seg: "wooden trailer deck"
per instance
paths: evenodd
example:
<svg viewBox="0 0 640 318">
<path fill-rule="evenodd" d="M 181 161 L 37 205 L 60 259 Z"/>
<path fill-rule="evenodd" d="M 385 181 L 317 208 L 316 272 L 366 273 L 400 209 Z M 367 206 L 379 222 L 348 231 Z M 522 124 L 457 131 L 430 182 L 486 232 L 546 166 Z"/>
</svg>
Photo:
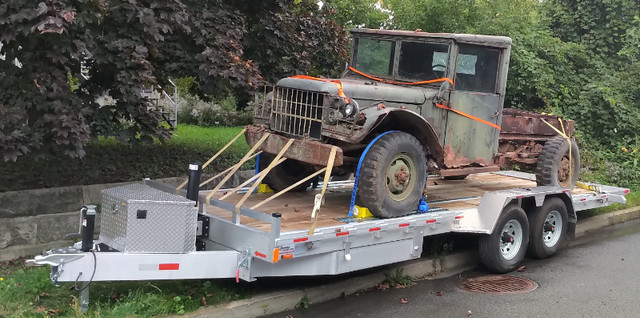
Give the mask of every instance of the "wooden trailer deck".
<svg viewBox="0 0 640 318">
<path fill-rule="evenodd" d="M 433 177 L 428 180 L 428 195 L 427 199 L 430 208 L 440 208 L 452 210 L 478 207 L 480 198 L 485 192 L 537 186 L 535 181 L 492 173 L 482 173 L 468 176 L 465 180 L 447 180 Z M 262 212 L 270 214 L 276 212 L 282 214 L 281 232 L 286 232 L 300 230 L 307 230 L 311 225 L 311 215 L 315 193 L 319 193 L 320 188 L 296 193 L 287 193 L 269 202 L 257 209 Z M 325 202 L 320 211 L 316 227 L 335 226 L 345 224 L 338 219 L 347 217 L 353 186 L 352 182 L 341 182 L 328 188 L 325 197 Z M 243 216 L 240 223 L 266 231 L 270 231 L 270 224 L 254 219 Z M 253 193 L 242 206 L 250 207 L 271 196 L 274 193 Z M 206 205 L 206 213 L 214 215 L 231 220 L 231 212 L 214 206 Z M 230 196 L 223 201 L 236 204 L 244 194 L 236 194 Z M 212 197 L 216 199 L 227 193 L 223 190 Z M 587 191 L 576 188 L 573 193 L 582 193 Z M 447 202 L 456 199 L 464 199 L 459 201 Z"/>
</svg>

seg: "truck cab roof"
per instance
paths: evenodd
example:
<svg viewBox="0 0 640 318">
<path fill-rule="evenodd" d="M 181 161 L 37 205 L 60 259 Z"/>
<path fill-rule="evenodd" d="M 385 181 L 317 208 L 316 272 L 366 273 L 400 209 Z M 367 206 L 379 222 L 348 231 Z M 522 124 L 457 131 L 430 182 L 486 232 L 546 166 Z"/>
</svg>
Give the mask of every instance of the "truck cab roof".
<svg viewBox="0 0 640 318">
<path fill-rule="evenodd" d="M 354 36 L 361 35 L 381 36 L 390 37 L 403 37 L 426 38 L 430 38 L 451 39 L 459 43 L 463 43 L 503 48 L 509 48 L 512 43 L 512 38 L 504 36 L 467 34 L 447 33 L 431 33 L 418 30 L 414 31 L 396 30 L 371 29 L 361 28 L 356 28 L 351 30 L 351 32 Z"/>
</svg>

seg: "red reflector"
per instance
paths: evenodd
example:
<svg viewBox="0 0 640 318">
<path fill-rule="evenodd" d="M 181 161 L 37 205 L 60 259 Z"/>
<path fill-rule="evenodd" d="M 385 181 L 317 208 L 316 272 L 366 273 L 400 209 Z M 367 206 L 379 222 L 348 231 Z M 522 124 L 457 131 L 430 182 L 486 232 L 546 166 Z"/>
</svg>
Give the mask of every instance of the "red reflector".
<svg viewBox="0 0 640 318">
<path fill-rule="evenodd" d="M 581 201 L 586 201 L 587 199 L 586 198 L 582 198 L 582 199 L 579 200 Z"/>
<path fill-rule="evenodd" d="M 410 223 L 402 223 L 404 224 L 399 224 L 399 227 L 406 227 L 410 225 Z"/>
<path fill-rule="evenodd" d="M 375 227 L 377 228 L 370 228 L 369 231 L 370 232 L 378 231 L 382 229 L 379 227 Z"/>
<path fill-rule="evenodd" d="M 606 195 L 602 195 L 601 198 L 606 198 L 608 196 Z"/>
<path fill-rule="evenodd" d="M 266 258 L 266 255 L 258 252 L 257 250 L 255 253 L 255 255 L 263 258 Z"/>
<path fill-rule="evenodd" d="M 169 263 L 165 264 L 159 264 L 158 269 L 161 270 L 179 270 L 179 263 Z"/>
<path fill-rule="evenodd" d="M 462 216 L 456 216 L 455 219 L 462 219 L 465 217 L 461 215 Z"/>
<path fill-rule="evenodd" d="M 344 236 L 349 234 L 348 230 L 347 232 L 340 232 L 336 233 L 336 236 Z"/>
<path fill-rule="evenodd" d="M 307 241 L 308 239 L 308 237 L 303 237 L 305 238 L 301 238 L 295 239 L 293 241 L 294 243 L 303 242 Z"/>
<path fill-rule="evenodd" d="M 631 190 L 628 189 L 624 190 L 624 194 L 628 194 L 630 191 Z"/>
<path fill-rule="evenodd" d="M 426 223 L 429 224 L 436 223 L 436 220 L 434 219 L 430 220 L 427 220 Z"/>
</svg>

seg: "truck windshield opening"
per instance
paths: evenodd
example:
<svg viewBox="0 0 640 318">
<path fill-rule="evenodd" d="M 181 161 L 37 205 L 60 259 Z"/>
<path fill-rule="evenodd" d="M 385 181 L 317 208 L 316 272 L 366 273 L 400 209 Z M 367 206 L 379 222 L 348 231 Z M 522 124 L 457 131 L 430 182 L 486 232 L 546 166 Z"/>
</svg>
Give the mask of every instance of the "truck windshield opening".
<svg viewBox="0 0 640 318">
<path fill-rule="evenodd" d="M 364 73 L 386 77 L 393 77 L 393 64 L 395 53 L 395 41 L 381 40 L 365 38 L 359 38 L 357 44 L 357 51 L 355 67 Z"/>
</svg>

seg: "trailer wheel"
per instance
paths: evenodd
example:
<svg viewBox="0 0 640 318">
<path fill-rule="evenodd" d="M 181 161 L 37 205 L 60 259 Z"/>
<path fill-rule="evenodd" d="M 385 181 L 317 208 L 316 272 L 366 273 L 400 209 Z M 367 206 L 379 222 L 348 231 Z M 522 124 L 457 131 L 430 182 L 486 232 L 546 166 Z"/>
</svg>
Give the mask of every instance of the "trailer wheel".
<svg viewBox="0 0 640 318">
<path fill-rule="evenodd" d="M 529 223 L 526 214 L 522 208 L 514 205 L 508 205 L 503 211 L 499 219 L 496 224 L 492 234 L 482 236 L 479 241 L 479 252 L 481 260 L 485 267 L 493 272 L 500 273 L 505 273 L 514 270 L 523 259 L 526 253 L 527 247 L 529 240 Z"/>
<path fill-rule="evenodd" d="M 408 214 L 416 210 L 421 199 L 426 185 L 427 163 L 426 155 L 423 147 L 415 137 L 405 132 L 395 131 L 384 135 L 374 143 L 366 154 L 359 175 L 359 184 L 357 192 L 357 204 L 367 207 L 374 216 L 386 218 L 396 217 Z"/>
<path fill-rule="evenodd" d="M 556 186 L 567 189 L 573 189 L 577 181 L 580 164 L 580 159 L 579 150 L 575 139 L 571 139 L 571 145 L 566 138 L 560 136 L 555 136 L 544 144 L 543 148 L 538 158 L 536 172 L 536 181 L 538 186 Z M 569 158 L 569 147 L 571 147 L 571 161 Z"/>
<path fill-rule="evenodd" d="M 554 197 L 546 200 L 542 206 L 533 210 L 529 214 L 529 221 L 531 229 L 529 251 L 530 255 L 536 258 L 546 258 L 555 254 L 563 244 L 565 240 L 567 232 L 567 207 L 560 198 Z"/>
<path fill-rule="evenodd" d="M 296 160 L 288 159 L 272 169 L 263 180 L 269 187 L 275 191 L 280 191 L 301 180 L 314 172 L 312 166 Z M 259 167 L 260 171 L 266 169 L 276 156 L 264 152 L 260 154 L 259 163 Z M 298 192 L 306 190 L 309 186 L 312 180 L 309 180 L 290 190 L 290 192 Z"/>
</svg>

